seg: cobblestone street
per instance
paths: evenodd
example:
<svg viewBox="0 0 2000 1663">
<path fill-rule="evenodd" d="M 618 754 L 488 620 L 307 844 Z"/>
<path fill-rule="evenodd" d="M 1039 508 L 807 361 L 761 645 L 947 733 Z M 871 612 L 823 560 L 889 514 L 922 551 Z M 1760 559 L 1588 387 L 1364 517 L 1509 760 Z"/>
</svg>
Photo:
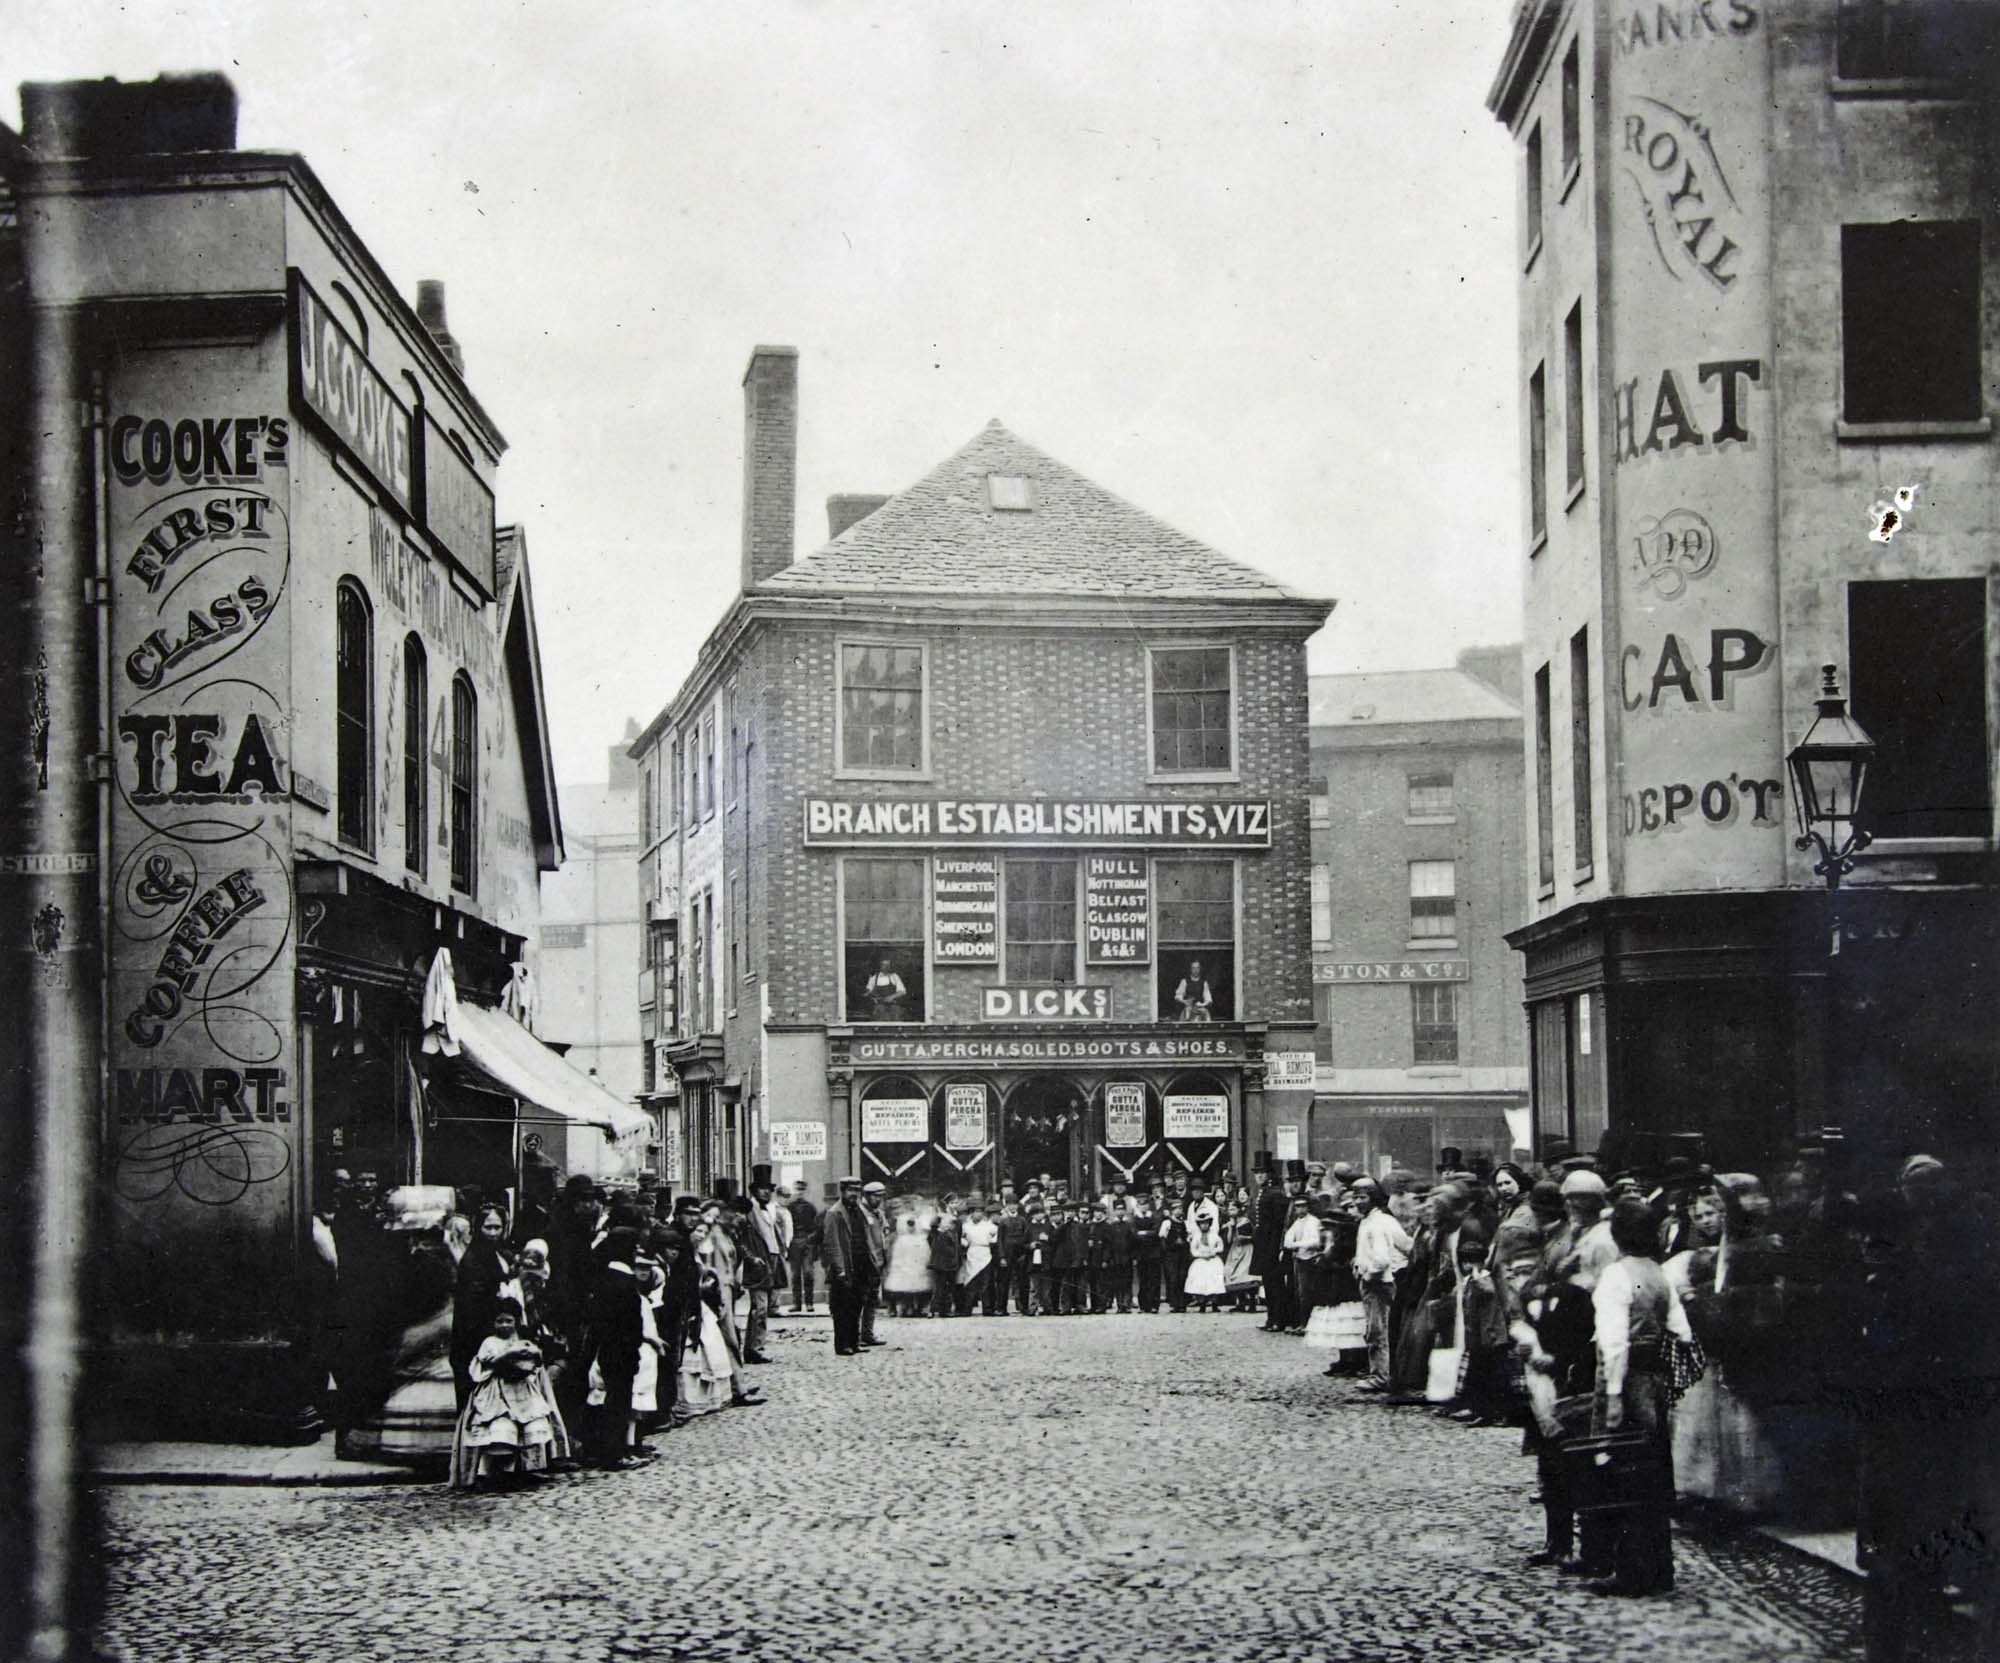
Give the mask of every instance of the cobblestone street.
<svg viewBox="0 0 2000 1663">
<path fill-rule="evenodd" d="M 1257 1317 L 1130 1317 L 884 1322 L 892 1348 L 836 1360 L 824 1322 L 779 1329 L 773 1367 L 757 1371 L 771 1405 L 713 1417 L 660 1440 L 664 1455 L 642 1472 L 563 1478 L 530 1495 L 465 1497 L 430 1484 L 337 1490 L 139 1487 L 106 1490 L 109 1601 L 101 1641 L 107 1655 L 137 1663 L 203 1659 L 545 1658 L 1094 1659 L 1698 1659 L 1857 1658 L 1858 1594 L 1828 1571 L 1768 1546 L 1677 1539 L 1678 1592 L 1659 1600 L 1604 1599 L 1522 1561 L 1540 1539 L 1531 1466 L 1512 1431 L 1475 1430 L 1356 1399 L 1297 1342 L 1254 1333 Z"/>
</svg>

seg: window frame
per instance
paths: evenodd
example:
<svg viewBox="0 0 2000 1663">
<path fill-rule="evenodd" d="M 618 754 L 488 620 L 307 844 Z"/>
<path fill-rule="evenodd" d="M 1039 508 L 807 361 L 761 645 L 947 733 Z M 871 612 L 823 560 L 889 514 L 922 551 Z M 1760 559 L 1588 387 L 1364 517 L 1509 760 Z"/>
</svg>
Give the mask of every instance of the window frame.
<svg viewBox="0 0 2000 1663">
<path fill-rule="evenodd" d="M 701 818 L 705 821 L 715 816 L 718 808 L 718 787 L 716 771 L 716 744 L 717 714 L 712 705 L 702 716 L 699 726 L 701 753 L 700 763 L 703 810 Z"/>
<path fill-rule="evenodd" d="M 1083 859 L 1078 852 L 1014 850 L 1005 852 L 1000 858 L 999 927 L 999 978 L 1002 983 L 1027 983 L 1031 985 L 1050 985 L 1045 978 L 1029 976 L 1017 970 L 1010 958 L 1015 946 L 1010 934 L 1013 869 L 1017 866 L 1068 865 L 1070 872 L 1070 974 L 1053 985 L 1077 986 L 1082 982 L 1082 939 L 1084 932 L 1084 906 L 1082 888 Z M 1046 940 L 1023 940 L 1019 945 L 1023 951 L 1059 945 L 1058 939 L 1052 936 Z"/>
<path fill-rule="evenodd" d="M 450 775 L 450 887 L 472 898 L 478 894 L 479 718 L 477 694 L 467 673 L 460 669 L 452 680 Z M 462 791 L 465 805 L 464 864 L 461 873 L 459 808 Z M 464 785 L 459 778 L 462 755 L 468 763 Z M 461 696 L 468 716 L 461 736 Z"/>
<path fill-rule="evenodd" d="M 903 781 L 929 781 L 932 777 L 932 751 L 933 683 L 931 644 L 928 639 L 869 634 L 841 633 L 834 638 L 833 753 L 835 779 Z M 919 654 L 919 767 L 912 769 L 847 764 L 845 753 L 845 697 L 844 662 L 848 648 L 915 649 Z"/>
<path fill-rule="evenodd" d="M 430 840 L 428 832 L 429 720 L 428 655 L 419 633 L 407 632 L 403 646 L 403 794 L 405 870 L 421 878 L 427 877 Z M 414 712 L 417 731 L 413 742 L 411 717 Z"/>
<path fill-rule="evenodd" d="M 897 850 L 840 855 L 836 863 L 836 1013 L 841 1024 L 863 1027 L 883 1026 L 852 1014 L 849 1006 L 847 959 L 849 947 L 848 928 L 848 874 L 851 867 L 868 863 L 902 863 L 916 866 L 919 879 L 920 936 L 917 944 L 923 969 L 922 1014 L 902 1020 L 912 1024 L 931 1023 L 936 1002 L 934 993 L 935 967 L 932 961 L 934 922 L 932 915 L 933 893 L 930 850 Z"/>
<path fill-rule="evenodd" d="M 1530 556 L 1537 554 L 1547 544 L 1549 534 L 1548 495 L 1548 457 L 1546 363 L 1544 359 L 1538 362 L 1530 374 L 1527 385 L 1529 457 L 1528 479 L 1530 499 Z"/>
<path fill-rule="evenodd" d="M 1202 781 L 1232 784 L 1240 780 L 1240 678 L 1236 646 L 1231 642 L 1202 639 L 1145 642 L 1145 777 L 1149 783 Z M 1228 655 L 1229 675 L 1229 764 L 1221 769 L 1162 770 L 1157 767 L 1154 718 L 1155 700 L 1155 657 L 1161 652 L 1224 652 Z"/>
<path fill-rule="evenodd" d="M 1332 870 L 1330 862 L 1318 861 L 1311 864 L 1309 873 L 1311 916 L 1311 943 L 1314 950 L 1331 949 L 1334 939 L 1333 915 Z"/>
<path fill-rule="evenodd" d="M 1522 262 L 1524 271 L 1533 266 L 1543 247 L 1546 208 L 1545 163 L 1542 123 L 1538 117 L 1531 125 L 1524 139 L 1522 172 L 1524 244 Z"/>
<path fill-rule="evenodd" d="M 1420 856 L 1410 858 L 1407 862 L 1409 945 L 1411 949 L 1453 947 L 1458 944 L 1460 920 L 1458 908 L 1457 867 L 1460 863 L 1455 856 Z M 1452 903 L 1450 930 L 1441 934 L 1425 934 L 1418 930 L 1418 900 L 1440 900 L 1437 895 L 1420 895 L 1416 889 L 1418 867 L 1447 867 L 1451 869 L 1452 886 L 1449 897 Z"/>
<path fill-rule="evenodd" d="M 666 810 L 667 817 L 662 832 L 675 830 L 681 824 L 684 781 L 681 776 L 681 746 L 677 736 L 669 740 L 667 748 L 667 759 L 663 772 L 668 782 Z"/>
<path fill-rule="evenodd" d="M 1419 773 L 1405 772 L 1405 825 L 1432 825 L 1455 824 L 1457 820 L 1455 769 L 1433 769 Z M 1446 807 L 1420 806 L 1417 795 L 1420 790 L 1437 790 L 1436 782 L 1441 780 L 1447 798 Z"/>
<path fill-rule="evenodd" d="M 1413 1069 L 1457 1069 L 1462 1067 L 1462 1028 L 1458 984 L 1452 981 L 1415 982 L 1411 986 L 1411 1053 Z M 1427 995 L 1434 1001 L 1448 1001 L 1450 1010 L 1450 1057 L 1427 1057 L 1422 1054 L 1424 1044 L 1423 1029 L 1430 1028 L 1434 1033 L 1447 1027 L 1444 1022 L 1437 1020 L 1427 1022 L 1422 1019 L 1422 1007 Z M 1438 1044 L 1434 1036 L 1429 1043 Z"/>
<path fill-rule="evenodd" d="M 1985 438 L 1992 433 L 1987 397 L 1985 270 L 1987 251 L 1984 225 L 1977 217 L 1842 222 L 1839 228 L 1839 296 L 1837 310 L 1839 330 L 1836 437 L 1843 440 L 1876 441 L 1888 438 Z M 1949 228 L 1969 229 L 1972 248 L 1969 294 L 1970 405 L 1963 413 L 1945 414 L 1931 408 L 1917 413 L 1895 413 L 1864 405 L 1859 414 L 1853 408 L 1859 303 L 1851 303 L 1854 285 L 1850 273 L 1850 237 L 1857 246 L 1871 237 L 1883 245 L 1900 236 L 1912 239 Z M 1934 385 L 1939 377 L 1913 374 L 1898 379 L 1914 385 Z M 1860 377 L 1867 392 L 1877 392 L 1865 375 Z M 1931 307 L 1917 308 L 1913 302 L 1904 315 L 1920 309 L 1929 315 Z"/>
<path fill-rule="evenodd" d="M 1582 300 L 1580 295 L 1565 315 L 1563 327 L 1564 350 L 1565 450 L 1566 510 L 1574 506 L 1584 493 L 1587 480 L 1586 403 L 1585 387 Z"/>
<path fill-rule="evenodd" d="M 1180 943 L 1170 943 L 1164 936 L 1162 918 L 1165 905 L 1166 873 L 1173 866 L 1195 864 L 1227 864 L 1231 873 L 1231 939 L 1229 943 L 1231 1014 L 1220 1021 L 1235 1022 L 1243 1021 L 1243 861 L 1239 858 L 1221 853 L 1178 853 L 1157 855 L 1152 862 L 1152 918 L 1153 962 L 1151 968 L 1153 1021 L 1178 1023 L 1178 1017 L 1164 1013 L 1167 997 L 1162 985 L 1162 955 L 1171 948 L 1178 950 Z M 1203 942 L 1190 945 L 1208 946 L 1220 943 Z"/>
<path fill-rule="evenodd" d="M 1572 36 L 1562 61 L 1560 71 L 1560 136 L 1558 201 L 1565 201 L 1581 169 L 1581 114 L 1580 37 Z"/>
<path fill-rule="evenodd" d="M 1533 680 L 1538 899 L 1554 895 L 1556 863 L 1554 842 L 1551 663 L 1544 662 L 1535 672 Z"/>
<path fill-rule="evenodd" d="M 1581 881 L 1594 875 L 1594 800 L 1591 719 L 1589 627 L 1586 623 L 1569 638 L 1572 818 L 1572 861 L 1576 880 Z"/>
<path fill-rule="evenodd" d="M 376 724 L 375 667 L 375 616 L 371 598 L 357 577 L 341 577 L 336 587 L 334 672 L 335 778 L 335 839 L 345 847 L 373 857 L 376 849 L 374 801 Z M 346 686 L 342 650 L 350 601 L 357 610 L 360 639 L 358 662 L 362 708 L 357 719 L 345 707 Z M 359 722 L 359 799 L 357 828 L 350 834 L 345 756 L 350 728 Z"/>
</svg>

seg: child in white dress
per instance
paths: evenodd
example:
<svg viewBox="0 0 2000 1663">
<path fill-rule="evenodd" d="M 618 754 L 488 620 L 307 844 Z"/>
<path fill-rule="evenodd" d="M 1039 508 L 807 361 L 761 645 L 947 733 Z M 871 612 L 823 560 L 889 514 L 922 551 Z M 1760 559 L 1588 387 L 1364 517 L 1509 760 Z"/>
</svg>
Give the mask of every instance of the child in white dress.
<svg viewBox="0 0 2000 1663">
<path fill-rule="evenodd" d="M 494 1310 L 490 1332 L 469 1364 L 473 1388 L 460 1415 L 454 1440 L 451 1481 L 455 1488 L 473 1489 L 482 1477 L 521 1481 L 538 1477 L 544 1472 L 555 1436 L 555 1408 L 543 1390 L 542 1354 L 538 1346 L 518 1334 L 522 1308 L 512 1298 L 502 1298 Z"/>
<path fill-rule="evenodd" d="M 1213 1311 L 1226 1292 L 1222 1263 L 1223 1245 L 1215 1223 L 1207 1213 L 1198 1211 L 1189 1222 L 1188 1247 L 1191 1260 L 1185 1283 L 1185 1290 L 1199 1312 Z"/>
</svg>

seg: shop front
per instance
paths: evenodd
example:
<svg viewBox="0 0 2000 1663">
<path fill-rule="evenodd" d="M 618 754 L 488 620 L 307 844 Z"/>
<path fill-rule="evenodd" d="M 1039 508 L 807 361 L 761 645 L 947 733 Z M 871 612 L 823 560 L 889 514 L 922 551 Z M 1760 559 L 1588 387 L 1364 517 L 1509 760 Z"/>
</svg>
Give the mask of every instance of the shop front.
<svg viewBox="0 0 2000 1663">
<path fill-rule="evenodd" d="M 836 1031 L 831 1037 L 836 1119 L 847 1123 L 864 1177 L 881 1180 L 896 1192 L 996 1192 L 1001 1184 L 1059 1186 L 1074 1195 L 1103 1192 L 1117 1179 L 1141 1188 L 1177 1172 L 1214 1179 L 1247 1168 L 1251 1150 L 1262 1148 L 1262 1025 L 1206 1025 L 1199 1037 L 1157 1028 L 1123 1029 L 1084 1036 L 1027 1029 L 935 1031 L 896 1037 Z"/>
</svg>

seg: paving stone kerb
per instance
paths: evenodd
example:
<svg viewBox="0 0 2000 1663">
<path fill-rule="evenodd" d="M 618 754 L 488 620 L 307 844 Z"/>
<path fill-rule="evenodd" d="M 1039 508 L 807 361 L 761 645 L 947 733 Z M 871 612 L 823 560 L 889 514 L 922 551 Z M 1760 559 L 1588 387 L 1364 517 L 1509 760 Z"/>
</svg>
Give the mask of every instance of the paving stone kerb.
<svg viewBox="0 0 2000 1663">
<path fill-rule="evenodd" d="M 1016 1659 L 1435 1659 L 1635 1660 L 1857 1659 L 1854 1595 L 1820 1586 L 1801 1604 L 1790 1574 L 1745 1574 L 1728 1553 L 1684 1537 L 1678 1544 L 1679 1592 L 1658 1601 L 1600 1599 L 1522 1561 L 1539 1536 L 1519 1437 L 1358 1400 L 1295 1341 L 1256 1334 L 1256 1317 L 1115 1317 L 884 1322 L 894 1348 L 838 1360 L 823 1326 L 786 1328 L 772 1340 L 779 1366 L 757 1371 L 771 1406 L 719 1415 L 663 1439 L 663 1459 L 632 1474 L 579 1476 L 521 1496 L 464 1496 L 436 1486 L 336 1490 L 123 1488 L 107 1492 L 105 1656 L 142 1663 L 269 1657 L 290 1663 L 461 1652 L 505 1658 Z"/>
</svg>

